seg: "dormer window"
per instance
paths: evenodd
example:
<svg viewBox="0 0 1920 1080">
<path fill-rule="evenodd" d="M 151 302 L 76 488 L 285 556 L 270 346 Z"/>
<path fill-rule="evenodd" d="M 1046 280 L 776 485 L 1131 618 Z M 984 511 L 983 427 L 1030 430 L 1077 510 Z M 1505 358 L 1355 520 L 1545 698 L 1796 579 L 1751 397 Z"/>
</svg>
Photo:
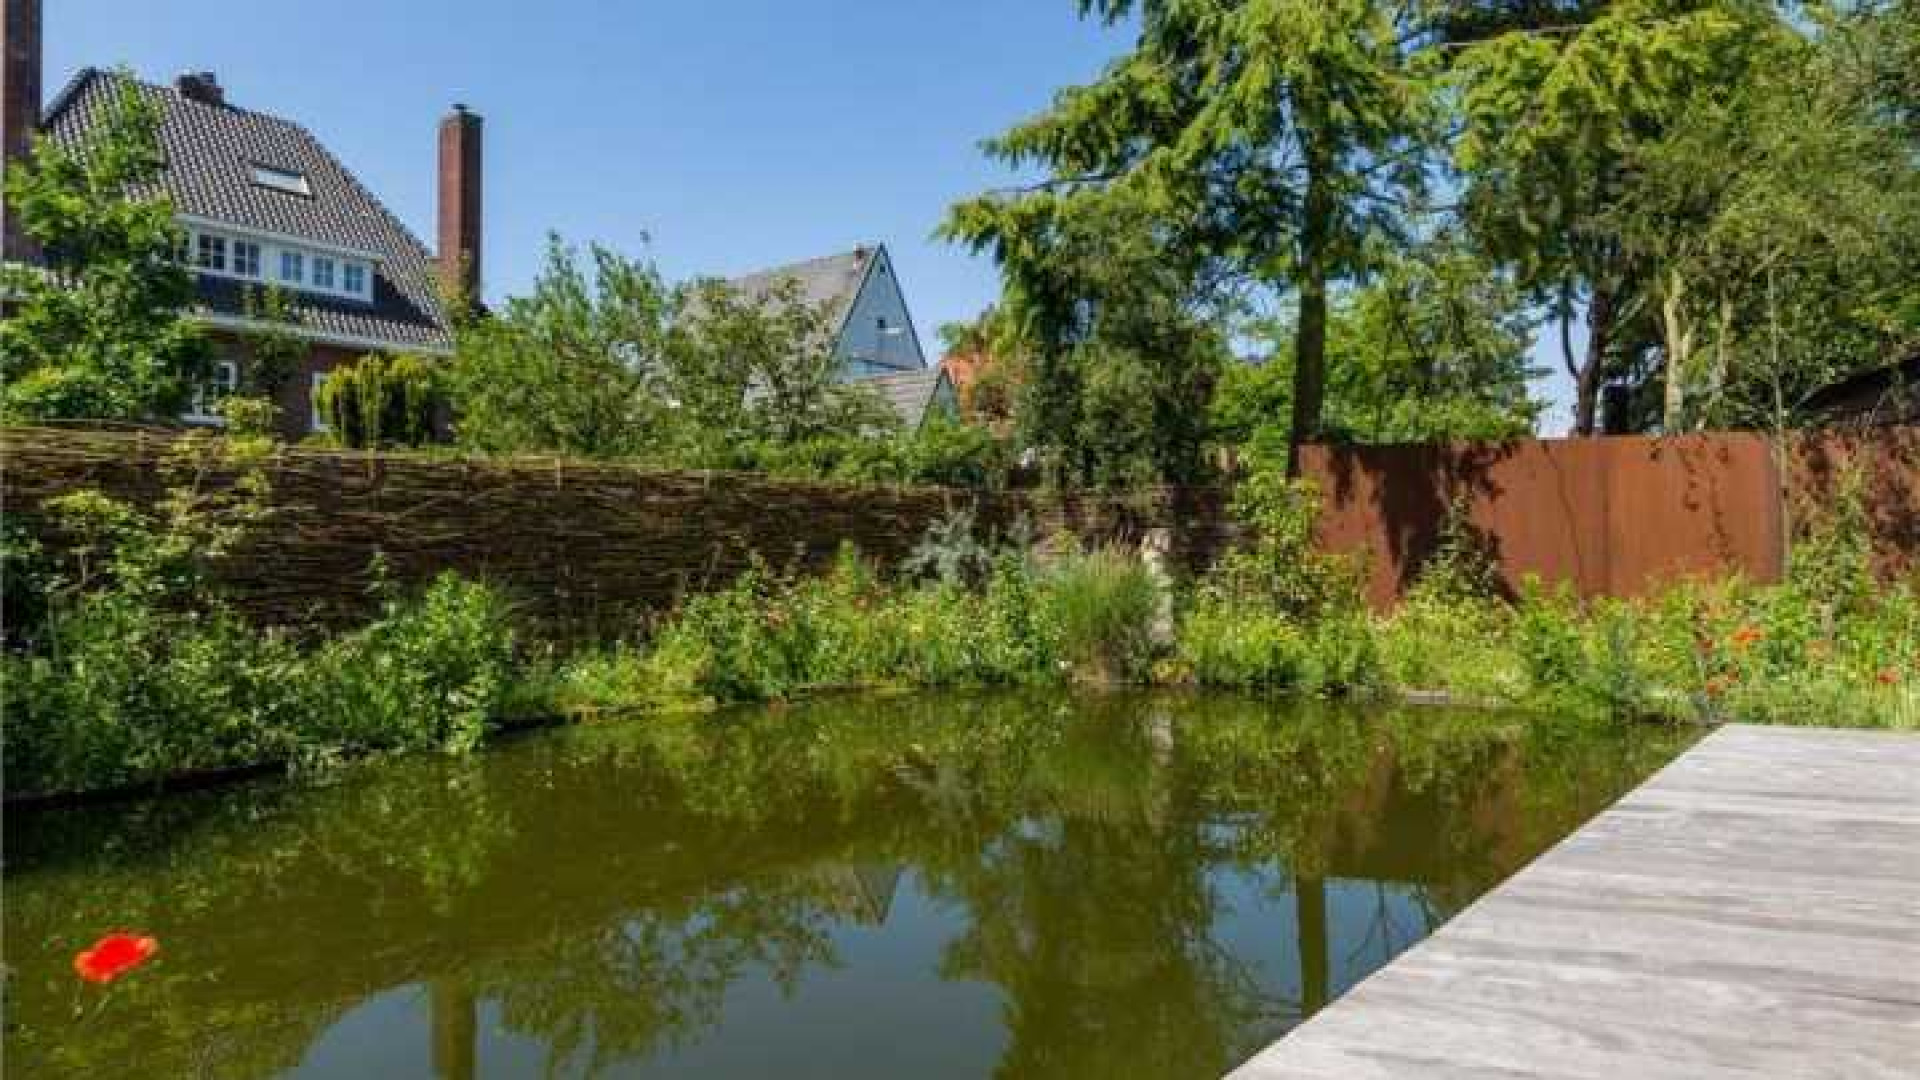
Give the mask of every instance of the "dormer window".
<svg viewBox="0 0 1920 1080">
<path fill-rule="evenodd" d="M 295 285 L 303 283 L 305 279 L 305 258 L 301 251 L 283 250 L 280 254 L 280 270 L 279 277 L 282 282 Z"/>
<path fill-rule="evenodd" d="M 252 182 L 258 186 L 285 193 L 310 198 L 312 194 L 311 187 L 306 176 L 300 173 L 264 165 L 254 164 L 251 171 Z"/>
<path fill-rule="evenodd" d="M 341 284 L 343 291 L 358 296 L 364 296 L 366 292 L 367 277 L 365 265 L 355 262 L 347 262 L 342 265 Z"/>
<path fill-rule="evenodd" d="M 315 288 L 329 291 L 335 288 L 335 260 L 325 256 L 315 256 L 311 263 L 312 272 L 311 277 L 311 283 Z"/>
</svg>

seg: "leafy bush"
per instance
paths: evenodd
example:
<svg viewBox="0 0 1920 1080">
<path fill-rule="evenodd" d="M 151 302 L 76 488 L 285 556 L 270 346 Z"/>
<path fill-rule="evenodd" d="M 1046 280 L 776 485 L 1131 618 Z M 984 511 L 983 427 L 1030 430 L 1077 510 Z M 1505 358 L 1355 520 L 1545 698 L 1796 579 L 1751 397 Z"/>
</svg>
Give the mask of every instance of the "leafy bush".
<svg viewBox="0 0 1920 1080">
<path fill-rule="evenodd" d="M 7 722 L 4 771 L 9 792 L 90 789 L 137 782 L 179 773 L 282 759 L 290 753 L 311 716 L 298 651 L 281 635 L 257 632 L 218 610 L 204 615 L 167 613 L 136 595 L 109 593 L 87 597 L 55 612 L 44 632 L 45 648 L 32 654 L 7 656 L 4 662 Z"/>
<path fill-rule="evenodd" d="M 1299 686 L 1307 666 L 1308 644 L 1297 623 L 1272 611 L 1249 610 L 1216 600 L 1204 600 L 1191 611 L 1183 624 L 1178 653 L 1197 683 L 1208 686 L 1275 689 Z"/>
<path fill-rule="evenodd" d="M 1161 586 L 1140 560 L 1116 548 L 1103 547 L 1088 553 L 1067 555 L 1046 574 L 1045 602 L 1058 629 L 1064 657 L 1081 666 L 1089 676 L 1101 681 L 1131 681 L 1143 678 L 1153 657 L 1152 625 L 1161 607 Z"/>
<path fill-rule="evenodd" d="M 447 573 L 439 577 L 416 599 L 389 598 L 381 617 L 365 628 L 329 641 L 311 659 L 311 677 L 316 685 L 316 721 L 327 744 L 343 749 L 430 748 L 461 752 L 474 748 L 495 721 L 501 720 L 514 676 L 515 635 L 511 610 L 498 590 Z"/>
<path fill-rule="evenodd" d="M 432 436 L 434 415 L 439 394 L 436 368 L 430 361 L 410 355 L 371 354 L 327 374 L 317 393 L 317 405 L 332 439 L 342 445 L 357 448 L 424 445 Z"/>
</svg>

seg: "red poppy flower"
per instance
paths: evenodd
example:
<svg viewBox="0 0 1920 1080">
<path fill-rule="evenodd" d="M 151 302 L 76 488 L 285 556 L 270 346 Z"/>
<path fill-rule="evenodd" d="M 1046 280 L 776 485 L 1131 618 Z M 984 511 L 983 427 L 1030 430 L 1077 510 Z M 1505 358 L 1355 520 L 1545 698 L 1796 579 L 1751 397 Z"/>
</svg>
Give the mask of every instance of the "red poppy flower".
<svg viewBox="0 0 1920 1080">
<path fill-rule="evenodd" d="M 1878 682 L 1882 685 L 1891 686 L 1899 681 L 1899 673 L 1896 669 L 1889 667 L 1878 672 L 1877 677 Z"/>
<path fill-rule="evenodd" d="M 80 977 L 90 982 L 101 984 L 107 983 L 140 966 L 159 949 L 155 938 L 116 932 L 103 937 L 90 948 L 79 952 L 74 959 L 74 969 Z"/>
<path fill-rule="evenodd" d="M 1745 648 L 1765 638 L 1765 633 L 1761 628 L 1748 624 L 1740 627 L 1731 635 L 1731 641 L 1735 646 Z"/>
<path fill-rule="evenodd" d="M 1709 696 L 1718 697 L 1724 695 L 1731 686 L 1731 679 L 1723 675 L 1709 678 L 1705 685 L 1705 691 Z"/>
</svg>

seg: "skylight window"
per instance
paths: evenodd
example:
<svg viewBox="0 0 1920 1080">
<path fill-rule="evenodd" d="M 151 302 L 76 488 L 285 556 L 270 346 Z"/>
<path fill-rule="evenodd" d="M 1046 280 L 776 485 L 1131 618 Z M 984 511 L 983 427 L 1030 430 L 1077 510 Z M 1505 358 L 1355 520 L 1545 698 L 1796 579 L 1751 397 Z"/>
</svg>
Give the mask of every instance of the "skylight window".
<svg viewBox="0 0 1920 1080">
<path fill-rule="evenodd" d="M 312 193 L 307 177 L 303 174 L 270 166 L 255 164 L 252 168 L 252 180 L 257 185 L 274 190 L 310 198 Z"/>
</svg>

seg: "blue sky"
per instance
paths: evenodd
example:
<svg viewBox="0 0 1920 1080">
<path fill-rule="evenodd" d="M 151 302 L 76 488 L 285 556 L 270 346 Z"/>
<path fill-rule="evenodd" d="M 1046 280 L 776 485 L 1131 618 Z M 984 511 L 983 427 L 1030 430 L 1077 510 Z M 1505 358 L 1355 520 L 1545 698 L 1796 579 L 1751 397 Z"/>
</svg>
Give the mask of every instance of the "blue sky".
<svg viewBox="0 0 1920 1080">
<path fill-rule="evenodd" d="M 938 325 L 977 313 L 999 290 L 993 265 L 930 236 L 953 201 L 1016 178 L 978 153 L 978 141 L 1044 106 L 1057 86 L 1090 78 L 1128 43 L 1124 36 L 1076 18 L 1071 0 L 632 0 L 628 2 L 465 0 L 329 0 L 325 3 L 265 3 L 257 0 L 54 0 L 46 4 L 45 45 L 49 96 L 80 66 L 126 64 L 153 82 L 193 68 L 217 71 L 232 103 L 296 119 L 312 130 L 430 245 L 434 211 L 435 123 L 452 102 L 464 102 L 487 117 L 485 291 L 493 299 L 524 290 L 538 270 L 548 232 L 654 258 L 670 277 L 736 273 L 876 242 L 889 246 L 928 351 Z"/>
</svg>

